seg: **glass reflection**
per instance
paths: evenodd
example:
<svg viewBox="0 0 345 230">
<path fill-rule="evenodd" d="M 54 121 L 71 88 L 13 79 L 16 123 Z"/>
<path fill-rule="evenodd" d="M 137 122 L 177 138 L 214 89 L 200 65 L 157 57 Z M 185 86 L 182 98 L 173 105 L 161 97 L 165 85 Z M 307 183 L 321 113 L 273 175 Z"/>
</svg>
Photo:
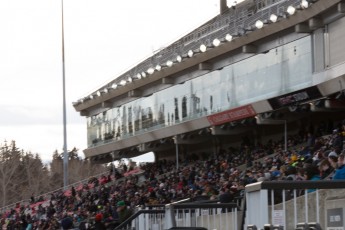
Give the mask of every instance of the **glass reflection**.
<svg viewBox="0 0 345 230">
<path fill-rule="evenodd" d="M 233 64 L 178 85 L 173 86 L 162 91 L 157 92 L 148 97 L 138 99 L 122 106 L 110 109 L 105 112 L 87 118 L 88 142 L 89 147 L 103 144 L 110 141 L 115 141 L 164 127 L 170 126 L 193 119 L 205 116 L 273 97 L 311 86 L 312 82 L 311 45 L 311 38 L 309 36 L 279 47 L 275 48 L 264 54 L 260 54 Z"/>
</svg>

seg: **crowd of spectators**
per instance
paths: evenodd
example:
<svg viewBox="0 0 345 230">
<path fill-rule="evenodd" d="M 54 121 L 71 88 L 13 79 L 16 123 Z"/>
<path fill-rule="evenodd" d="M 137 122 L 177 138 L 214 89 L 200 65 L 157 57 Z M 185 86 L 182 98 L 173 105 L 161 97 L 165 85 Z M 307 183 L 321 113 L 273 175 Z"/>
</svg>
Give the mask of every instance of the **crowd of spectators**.
<svg viewBox="0 0 345 230">
<path fill-rule="evenodd" d="M 112 229 L 133 214 L 134 207 L 169 203 L 187 198 L 197 201 L 201 199 L 215 200 L 222 202 L 230 202 L 242 194 L 245 186 L 258 181 L 273 180 L 328 180 L 345 179 L 345 167 L 343 145 L 343 140 L 345 129 L 345 120 L 335 127 L 331 134 L 324 133 L 320 136 L 310 132 L 288 137 L 288 151 L 284 150 L 282 141 L 269 141 L 266 145 L 259 144 L 255 145 L 245 142 L 237 149 L 232 147 L 221 149 L 217 154 L 194 154 L 182 160 L 177 170 L 175 161 L 162 160 L 158 162 L 146 164 L 140 167 L 145 180 L 140 180 L 138 175 L 132 175 L 124 170 L 121 175 L 118 170 L 111 170 L 109 175 L 104 175 L 100 178 L 93 178 L 89 183 L 93 186 L 85 185 L 77 188 L 72 187 L 70 191 L 60 191 L 52 193 L 49 198 L 38 201 L 33 200 L 31 204 L 24 205 L 20 204 L 15 208 L 2 213 L 0 226 L 4 229 Z M 239 167 L 243 164 L 247 167 Z"/>
</svg>

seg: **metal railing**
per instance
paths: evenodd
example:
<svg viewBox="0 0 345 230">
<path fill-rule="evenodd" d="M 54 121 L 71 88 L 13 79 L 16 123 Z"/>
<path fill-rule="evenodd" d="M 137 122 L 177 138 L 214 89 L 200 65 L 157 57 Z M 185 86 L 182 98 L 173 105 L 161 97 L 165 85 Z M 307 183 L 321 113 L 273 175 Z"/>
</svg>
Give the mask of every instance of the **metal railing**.
<svg viewBox="0 0 345 230">
<path fill-rule="evenodd" d="M 187 203 L 175 203 L 164 205 L 150 206 L 144 209 L 138 211 L 123 223 L 115 228 L 121 230 L 133 229 L 138 230 L 151 230 L 149 229 L 161 230 L 170 229 L 178 227 L 203 227 L 207 229 L 228 230 L 236 230 L 241 228 L 242 224 L 242 213 L 236 203 L 207 203 L 189 202 Z"/>
<path fill-rule="evenodd" d="M 345 205 L 345 180 L 326 180 L 324 181 L 267 181 L 255 183 L 246 186 L 246 214 L 245 227 L 248 229 L 253 226 L 261 228 L 265 225 L 269 224 L 273 226 L 279 226 L 284 229 L 312 229 L 304 226 L 319 226 L 320 229 L 327 229 L 330 227 L 344 227 L 342 224 L 344 220 L 343 209 Z M 338 223 L 342 226 L 337 226 Z"/>
</svg>

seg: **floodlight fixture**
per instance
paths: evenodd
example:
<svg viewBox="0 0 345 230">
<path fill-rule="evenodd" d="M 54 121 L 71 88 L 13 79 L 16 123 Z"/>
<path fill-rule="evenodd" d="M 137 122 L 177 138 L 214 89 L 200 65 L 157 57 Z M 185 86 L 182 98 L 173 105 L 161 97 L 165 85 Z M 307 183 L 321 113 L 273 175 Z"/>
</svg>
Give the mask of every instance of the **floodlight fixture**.
<svg viewBox="0 0 345 230">
<path fill-rule="evenodd" d="M 154 73 L 155 69 L 151 67 L 147 70 L 148 75 L 149 74 L 152 75 Z"/>
<path fill-rule="evenodd" d="M 296 8 L 292 6 L 290 6 L 287 8 L 287 12 L 290 16 L 291 15 L 295 14 L 296 10 Z"/>
<path fill-rule="evenodd" d="M 189 55 L 187 56 L 191 58 L 194 54 L 193 50 L 189 50 L 187 54 Z"/>
<path fill-rule="evenodd" d="M 232 41 L 233 37 L 231 34 L 226 34 L 225 38 L 227 42 L 228 40 L 228 42 Z"/>
<path fill-rule="evenodd" d="M 171 67 L 173 64 L 174 63 L 170 60 L 169 59 L 166 63 L 167 67 Z"/>
<path fill-rule="evenodd" d="M 125 86 L 127 83 L 127 81 L 125 80 L 121 80 L 119 84 L 122 86 Z"/>
<path fill-rule="evenodd" d="M 278 16 L 274 14 L 271 14 L 270 18 L 268 19 L 273 23 L 277 22 L 278 18 Z"/>
<path fill-rule="evenodd" d="M 103 93 L 108 93 L 109 91 L 109 89 L 107 87 L 103 89 Z"/>
<path fill-rule="evenodd" d="M 300 5 L 302 9 L 307 9 L 309 6 L 309 2 L 306 0 L 302 0 Z"/>
<path fill-rule="evenodd" d="M 203 44 L 202 44 L 199 49 L 200 49 L 200 51 L 204 53 L 205 51 L 206 53 L 207 47 L 207 46 Z"/>
<path fill-rule="evenodd" d="M 142 72 L 141 75 L 144 79 L 146 76 L 147 76 L 145 72 Z"/>
<path fill-rule="evenodd" d="M 136 77 L 137 79 L 141 79 L 142 77 L 143 76 L 139 73 L 137 73 Z"/>
<path fill-rule="evenodd" d="M 119 86 L 115 83 L 113 83 L 111 87 L 111 88 L 115 89 Z"/>
<path fill-rule="evenodd" d="M 91 94 L 89 97 L 90 100 L 91 98 L 91 100 L 95 97 Z"/>
<path fill-rule="evenodd" d="M 214 47 L 218 47 L 221 43 L 221 41 L 219 39 L 215 38 L 212 43 Z"/>
<path fill-rule="evenodd" d="M 161 65 L 157 64 L 155 68 L 158 72 L 159 71 L 162 69 Z"/>
<path fill-rule="evenodd" d="M 233 1 L 233 0 L 232 1 L 228 0 L 227 3 L 228 8 L 232 8 L 235 9 L 237 4 L 237 1 Z"/>
<path fill-rule="evenodd" d="M 133 83 L 133 78 L 132 77 L 128 77 L 127 82 L 131 83 L 132 81 Z"/>
<path fill-rule="evenodd" d="M 255 26 L 258 30 L 259 29 L 263 28 L 264 24 L 264 22 L 260 20 L 257 20 L 255 24 Z"/>
<path fill-rule="evenodd" d="M 179 54 L 176 58 L 177 62 L 180 62 L 178 63 L 182 62 L 182 58 Z"/>
<path fill-rule="evenodd" d="M 98 95 L 96 96 L 101 96 L 101 91 L 99 89 L 96 94 Z"/>
</svg>

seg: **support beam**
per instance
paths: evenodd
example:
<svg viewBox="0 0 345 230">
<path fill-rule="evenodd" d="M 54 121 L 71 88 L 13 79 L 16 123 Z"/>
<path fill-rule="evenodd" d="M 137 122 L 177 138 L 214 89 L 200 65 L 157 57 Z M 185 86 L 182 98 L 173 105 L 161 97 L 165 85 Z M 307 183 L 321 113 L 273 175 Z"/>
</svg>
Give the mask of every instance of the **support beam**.
<svg viewBox="0 0 345 230">
<path fill-rule="evenodd" d="M 242 46 L 242 53 L 257 53 L 257 47 L 254 45 L 249 44 L 247 45 Z"/>
<path fill-rule="evenodd" d="M 295 25 L 295 32 L 298 33 L 310 33 L 311 31 L 311 30 L 308 24 L 304 23 L 300 23 L 300 24 Z"/>
<path fill-rule="evenodd" d="M 199 63 L 198 68 L 200 70 L 212 70 L 212 64 L 205 62 L 201 63 Z"/>
<path fill-rule="evenodd" d="M 133 90 L 132 90 L 128 92 L 128 97 L 141 97 L 142 95 L 141 91 L 137 89 Z"/>
</svg>

